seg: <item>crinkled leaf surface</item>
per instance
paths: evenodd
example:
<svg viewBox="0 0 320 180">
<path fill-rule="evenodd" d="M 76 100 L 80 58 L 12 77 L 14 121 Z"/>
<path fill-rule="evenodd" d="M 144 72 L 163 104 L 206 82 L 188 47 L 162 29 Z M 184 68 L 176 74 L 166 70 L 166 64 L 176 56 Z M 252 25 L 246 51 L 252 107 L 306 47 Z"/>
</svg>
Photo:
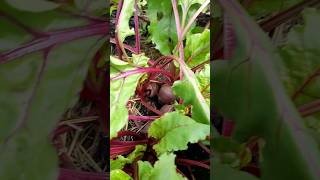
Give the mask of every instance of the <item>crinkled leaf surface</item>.
<svg viewBox="0 0 320 180">
<path fill-rule="evenodd" d="M 114 160 L 110 160 L 110 170 L 121 169 L 127 164 L 131 164 L 136 158 L 143 156 L 144 153 L 146 149 L 146 145 L 138 145 L 134 148 L 136 149 L 127 156 L 128 157 L 123 157 L 122 155 L 116 156 L 118 157 Z"/>
<path fill-rule="evenodd" d="M 110 179 L 115 180 L 132 180 L 132 177 L 131 177 L 126 173 L 123 171 L 119 169 L 115 170 L 111 170 L 110 175 Z"/>
<path fill-rule="evenodd" d="M 133 35 L 134 35 L 134 29 L 129 27 L 129 21 L 132 15 L 133 15 L 134 9 L 134 4 L 135 0 L 124 0 L 123 3 L 122 9 L 120 14 L 118 23 L 117 27 L 119 40 L 122 42 L 124 41 L 126 37 Z"/>
<path fill-rule="evenodd" d="M 186 179 L 176 172 L 175 158 L 175 154 L 169 154 L 165 153 L 159 157 L 159 160 L 154 164 L 154 168 L 147 160 L 146 162 L 142 161 L 138 161 L 139 173 L 139 179 L 142 180 L 164 180 L 162 179 L 171 180 L 181 180 Z"/>
<path fill-rule="evenodd" d="M 262 152 L 263 159 L 261 161 L 262 179 L 318 179 L 320 166 L 320 153 L 314 140 L 307 131 L 300 117 L 291 101 L 287 95 L 278 73 L 275 68 L 275 63 L 281 62 L 280 58 L 275 52 L 268 38 L 246 14 L 236 1 L 225 1 L 219 0 L 221 5 L 232 20 L 237 37 L 237 47 L 234 55 L 231 61 L 217 61 L 214 65 L 216 74 L 214 75 L 215 92 L 220 95 L 215 98 L 217 106 L 225 117 L 229 118 L 235 121 L 236 125 L 233 137 L 240 142 L 246 141 L 250 137 L 255 136 L 262 137 L 266 144 Z M 288 164 L 290 164 L 290 169 L 284 169 Z"/>
<path fill-rule="evenodd" d="M 188 35 L 186 39 L 185 54 L 185 58 L 189 67 L 193 67 L 202 63 L 209 60 L 210 56 L 210 30 L 206 29 L 201 33 L 191 34 Z M 190 57 L 190 61 L 189 59 Z"/>
<path fill-rule="evenodd" d="M 71 17 L 55 11 L 37 13 L 33 13 L 17 10 L 2 1 L 0 5 L 1 18 L 0 23 L 5 25 L 1 29 L 9 38 L 0 36 L 0 124 L 1 128 L 0 135 L 0 179 L 52 179 L 56 179 L 58 171 L 57 155 L 50 143 L 49 135 L 64 111 L 76 101 L 91 60 L 104 41 L 107 31 L 107 22 L 102 22 L 95 24 L 90 24 L 86 19 Z M 20 27 L 18 22 L 23 22 L 27 28 Z M 41 32 L 46 35 L 40 36 Z"/>
<path fill-rule="evenodd" d="M 160 142 L 152 147 L 156 150 L 157 154 L 162 154 L 167 152 L 171 152 L 181 150 L 186 150 L 188 147 L 188 143 L 195 143 L 206 138 L 210 133 L 210 129 L 209 125 L 198 123 L 189 117 L 183 115 L 178 112 L 170 112 L 172 113 L 167 113 L 163 116 L 152 123 L 148 131 L 148 136 L 153 137 L 160 140 Z"/>
<path fill-rule="evenodd" d="M 142 75 L 140 74 L 134 74 L 117 80 L 111 81 L 110 86 L 110 139 L 111 139 L 117 136 L 117 132 L 121 130 L 124 127 L 128 120 L 128 110 L 126 106 L 129 99 L 134 93 L 139 79 Z M 130 70 L 137 69 L 133 65 L 129 63 L 116 58 L 112 56 L 110 58 L 110 78 L 114 77 L 122 72 Z M 148 58 L 143 55 L 133 55 L 132 61 L 136 65 L 143 67 L 147 65 Z"/>
</svg>

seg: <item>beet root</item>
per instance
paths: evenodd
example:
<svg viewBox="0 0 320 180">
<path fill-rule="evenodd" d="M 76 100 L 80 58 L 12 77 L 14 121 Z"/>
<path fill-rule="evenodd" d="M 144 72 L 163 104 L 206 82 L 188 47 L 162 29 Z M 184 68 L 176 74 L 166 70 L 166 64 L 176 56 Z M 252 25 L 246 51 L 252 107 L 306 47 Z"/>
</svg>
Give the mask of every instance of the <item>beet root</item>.
<svg viewBox="0 0 320 180">
<path fill-rule="evenodd" d="M 163 85 L 162 85 L 159 91 L 158 95 L 158 99 L 160 103 L 165 104 L 172 104 L 176 98 L 172 90 L 171 86 L 170 86 L 166 84 L 165 84 Z"/>
</svg>

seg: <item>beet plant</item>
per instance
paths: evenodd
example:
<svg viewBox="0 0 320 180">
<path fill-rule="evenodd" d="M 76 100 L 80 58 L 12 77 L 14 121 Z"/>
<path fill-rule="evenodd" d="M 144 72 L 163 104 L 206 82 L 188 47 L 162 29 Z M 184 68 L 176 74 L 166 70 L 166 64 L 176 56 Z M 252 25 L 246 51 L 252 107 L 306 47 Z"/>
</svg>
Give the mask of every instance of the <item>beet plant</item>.
<svg viewBox="0 0 320 180">
<path fill-rule="evenodd" d="M 162 1 L 150 0 L 146 1 L 134 0 L 121 0 L 112 2 L 111 11 L 111 21 L 114 25 L 114 34 L 111 38 L 112 46 L 110 62 L 110 177 L 117 179 L 171 179 L 204 178 L 209 178 L 210 138 L 210 40 L 209 19 L 210 15 L 209 0 L 186 1 L 182 0 Z M 199 153 L 192 154 L 191 149 Z"/>
<path fill-rule="evenodd" d="M 0 179 L 57 179 L 60 171 L 60 178 L 65 179 L 76 177 L 87 179 L 93 177 L 106 178 L 106 173 L 95 174 L 84 172 L 75 173 L 73 168 L 59 170 L 58 156 L 66 155 L 65 151 L 59 154 L 53 146 L 52 138 L 58 134 L 54 131 L 63 113 L 68 109 L 73 106 L 78 98 L 91 62 L 105 63 L 101 56 L 102 48 L 106 41 L 108 30 L 108 24 L 105 17 L 107 5 L 105 1 L 70 0 L 62 1 L 32 0 L 28 1 L 20 0 L 2 0 L 0 4 L 0 98 Z"/>
<path fill-rule="evenodd" d="M 213 153 L 212 164 L 213 171 L 211 175 L 212 179 L 319 179 L 320 158 L 319 145 L 319 125 L 319 106 L 318 102 L 319 48 L 320 38 L 313 35 L 319 26 L 320 11 L 311 7 L 317 7 L 320 2 L 311 0 L 301 1 L 255 1 L 217 0 L 215 9 L 217 13 L 214 19 L 216 23 L 214 30 L 215 34 L 214 59 L 213 66 L 214 70 L 213 81 L 215 89 L 215 118 L 213 122 L 223 136 L 214 136 L 211 142 Z"/>
</svg>

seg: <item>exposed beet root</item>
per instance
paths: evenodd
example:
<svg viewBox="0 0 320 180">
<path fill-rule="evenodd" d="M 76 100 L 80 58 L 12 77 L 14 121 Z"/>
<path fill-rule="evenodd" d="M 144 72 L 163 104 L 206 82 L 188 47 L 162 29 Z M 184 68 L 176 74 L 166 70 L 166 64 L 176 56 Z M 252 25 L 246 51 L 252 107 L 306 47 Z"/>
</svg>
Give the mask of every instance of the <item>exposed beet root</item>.
<svg viewBox="0 0 320 180">
<path fill-rule="evenodd" d="M 170 86 L 166 84 L 165 84 L 163 85 L 162 85 L 159 91 L 158 97 L 159 101 L 163 104 L 172 104 L 176 98 L 174 94 L 173 93 L 171 86 Z"/>
<path fill-rule="evenodd" d="M 162 107 L 160 110 L 162 113 L 165 113 L 174 111 L 174 106 L 172 105 L 167 105 L 167 104 L 163 106 Z"/>
<path fill-rule="evenodd" d="M 146 93 L 147 93 L 146 95 L 150 97 L 153 97 L 158 94 L 159 90 L 159 85 L 156 83 L 150 83 L 146 89 Z"/>
</svg>

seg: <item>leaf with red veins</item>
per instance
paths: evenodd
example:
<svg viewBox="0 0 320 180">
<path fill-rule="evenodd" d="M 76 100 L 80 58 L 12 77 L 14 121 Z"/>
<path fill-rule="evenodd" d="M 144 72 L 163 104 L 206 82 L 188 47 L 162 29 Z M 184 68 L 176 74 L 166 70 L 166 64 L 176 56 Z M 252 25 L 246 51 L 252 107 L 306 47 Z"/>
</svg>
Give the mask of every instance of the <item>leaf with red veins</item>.
<svg viewBox="0 0 320 180">
<path fill-rule="evenodd" d="M 3 43 L 2 38 L 0 38 L 1 49 L 6 50 L 1 52 L 0 57 L 0 130 L 0 179 L 57 179 L 58 175 L 58 168 L 57 155 L 49 141 L 49 136 L 63 113 L 66 109 L 74 104 L 77 99 L 91 60 L 97 51 L 106 40 L 106 36 L 108 28 L 107 22 L 99 22 L 92 24 L 71 27 L 67 24 L 62 23 L 58 25 L 55 31 L 45 32 L 40 35 L 36 33 L 33 34 L 36 25 L 32 26 L 18 21 L 21 19 L 11 18 L 18 12 L 11 8 L 5 9 L 2 5 L 0 8 L 0 16 L 5 10 L 7 17 L 4 21 L 12 27 L 16 26 L 19 30 L 11 31 L 10 36 L 14 39 L 20 39 L 13 44 Z M 43 12 L 38 24 L 57 24 L 55 16 L 52 16 L 52 11 L 47 13 Z M 24 12 L 25 17 L 32 17 L 30 13 Z M 33 38 L 33 40 L 22 38 L 26 35 Z M 5 33 L 7 29 L 1 29 Z M 15 172 L 18 167 L 19 173 Z"/>
</svg>

